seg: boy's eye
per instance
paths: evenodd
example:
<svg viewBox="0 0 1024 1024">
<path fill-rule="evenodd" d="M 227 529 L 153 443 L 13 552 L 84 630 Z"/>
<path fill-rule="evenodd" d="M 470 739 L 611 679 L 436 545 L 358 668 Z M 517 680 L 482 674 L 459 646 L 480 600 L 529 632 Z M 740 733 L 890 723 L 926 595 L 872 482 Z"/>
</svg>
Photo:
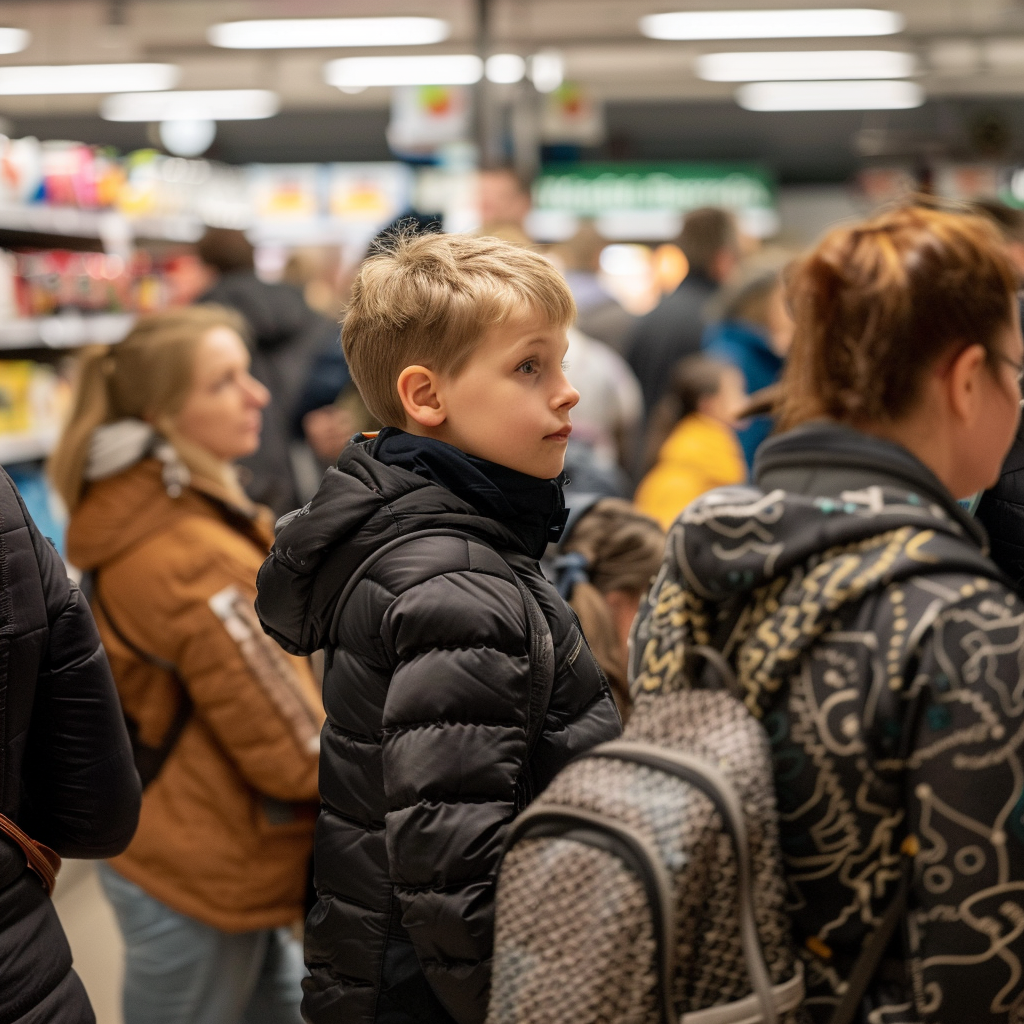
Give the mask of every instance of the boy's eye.
<svg viewBox="0 0 1024 1024">
<path fill-rule="evenodd" d="M 527 374 L 533 374 L 537 372 L 536 361 L 534 360 L 528 360 L 519 365 L 518 371 Z"/>
</svg>

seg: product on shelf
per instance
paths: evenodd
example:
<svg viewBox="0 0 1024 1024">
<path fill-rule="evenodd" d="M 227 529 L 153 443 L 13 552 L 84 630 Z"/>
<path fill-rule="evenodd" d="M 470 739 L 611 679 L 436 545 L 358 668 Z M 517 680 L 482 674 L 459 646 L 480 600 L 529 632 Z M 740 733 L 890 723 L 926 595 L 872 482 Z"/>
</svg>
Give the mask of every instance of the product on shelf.
<svg viewBox="0 0 1024 1024">
<path fill-rule="evenodd" d="M 67 406 L 68 389 L 58 373 L 52 366 L 27 360 L 0 360 L 0 438 L 9 435 L 51 435 L 58 429 Z"/>
</svg>

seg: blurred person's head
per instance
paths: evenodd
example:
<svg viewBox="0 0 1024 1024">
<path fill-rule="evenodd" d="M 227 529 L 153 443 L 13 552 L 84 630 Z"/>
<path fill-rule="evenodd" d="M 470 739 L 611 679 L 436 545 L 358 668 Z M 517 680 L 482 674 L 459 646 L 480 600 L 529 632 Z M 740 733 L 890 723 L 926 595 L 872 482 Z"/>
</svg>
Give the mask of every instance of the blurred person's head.
<svg viewBox="0 0 1024 1024">
<path fill-rule="evenodd" d="M 1024 357 L 1016 299 L 1017 274 L 996 227 L 983 218 L 908 205 L 862 223 L 833 230 L 788 275 L 788 300 L 796 325 L 784 380 L 780 422 L 783 430 L 823 417 L 899 443 L 925 463 L 958 499 L 995 483 L 1019 421 L 1021 395 L 1019 376 Z"/>
<path fill-rule="evenodd" d="M 571 238 L 557 246 L 558 254 L 566 271 L 589 273 L 596 273 L 600 268 L 600 255 L 608 243 L 590 221 L 583 222 Z"/>
<path fill-rule="evenodd" d="M 370 412 L 384 424 L 449 443 L 467 453 L 546 480 L 561 474 L 570 425 L 569 412 L 580 398 L 566 379 L 562 364 L 568 345 L 566 332 L 577 314 L 569 288 L 549 261 L 529 250 L 492 238 L 460 235 L 400 235 L 366 259 L 355 282 L 343 329 L 343 348 L 353 378 Z"/>
<path fill-rule="evenodd" d="M 1021 281 L 1024 281 L 1024 210 L 1017 209 L 999 201 L 983 199 L 972 204 L 976 211 L 992 220 L 997 226 L 1003 238 Z"/>
<path fill-rule="evenodd" d="M 341 276 L 340 253 L 337 247 L 323 246 L 302 246 L 294 249 L 289 253 L 282 276 L 282 281 L 300 290 L 308 306 L 331 319 L 337 318 L 342 303 L 340 285 Z"/>
<path fill-rule="evenodd" d="M 168 288 L 168 306 L 183 306 L 190 305 L 209 289 L 215 277 L 211 270 L 198 256 L 193 250 L 175 254 L 163 262 L 163 276 Z"/>
<path fill-rule="evenodd" d="M 531 197 L 529 184 L 511 167 L 486 168 L 479 172 L 477 185 L 480 216 L 484 233 L 489 233 L 498 225 L 515 225 L 521 229 L 526 216 L 531 209 Z"/>
<path fill-rule="evenodd" d="M 713 206 L 695 210 L 686 215 L 678 243 L 686 258 L 691 271 L 696 271 L 719 283 L 727 281 L 737 267 L 740 257 L 739 234 L 734 216 L 728 211 Z"/>
<path fill-rule="evenodd" d="M 697 354 L 681 360 L 673 370 L 669 390 L 652 412 L 644 448 L 644 470 L 653 466 L 664 443 L 679 422 L 695 414 L 707 416 L 728 427 L 735 427 L 747 403 L 744 377 L 741 371 L 731 363 Z"/>
<path fill-rule="evenodd" d="M 204 264 L 221 274 L 225 274 L 240 271 L 253 271 L 255 266 L 253 246 L 243 231 L 231 229 L 210 227 L 196 245 L 197 254 Z"/>
<path fill-rule="evenodd" d="M 793 333 L 793 322 L 787 307 L 785 291 L 781 264 L 767 269 L 759 264 L 739 273 L 738 279 L 727 288 L 718 306 L 717 312 L 723 321 L 740 321 L 754 326 L 763 336 L 773 351 L 782 358 L 786 356 L 792 343 Z"/>
<path fill-rule="evenodd" d="M 582 631 L 596 659 L 609 680 L 623 719 L 628 713 L 627 648 L 629 633 L 640 604 L 660 566 L 665 547 L 665 534 L 657 521 L 639 512 L 629 502 L 615 498 L 604 498 L 582 515 L 560 547 L 563 557 L 560 562 L 577 580 L 568 594 L 568 601 L 579 617 Z M 565 559 L 566 554 L 578 556 L 575 561 Z"/>
<path fill-rule="evenodd" d="M 225 487 L 245 501 L 229 464 L 259 448 L 263 407 L 270 401 L 268 391 L 249 374 L 249 352 L 243 340 L 244 322 L 236 312 L 219 306 L 202 305 L 160 312 L 141 318 L 123 341 L 115 346 L 99 346 L 83 352 L 70 416 L 50 464 L 50 476 L 69 509 L 73 511 L 82 496 L 93 433 L 97 428 L 127 419 L 143 421 L 173 446 L 191 474 Z"/>
</svg>

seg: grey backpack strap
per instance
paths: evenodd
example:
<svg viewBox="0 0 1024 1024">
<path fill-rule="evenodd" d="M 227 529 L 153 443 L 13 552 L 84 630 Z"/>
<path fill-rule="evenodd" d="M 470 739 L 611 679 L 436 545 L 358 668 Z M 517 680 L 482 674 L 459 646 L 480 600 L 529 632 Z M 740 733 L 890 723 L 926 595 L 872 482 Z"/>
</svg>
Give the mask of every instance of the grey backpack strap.
<svg viewBox="0 0 1024 1024">
<path fill-rule="evenodd" d="M 527 761 L 533 752 L 542 732 L 544 719 L 554 686 L 555 668 L 554 646 L 549 624 L 534 594 L 509 564 L 524 606 L 527 623 L 527 641 L 531 677 L 527 727 Z M 431 537 L 453 537 L 467 541 L 467 533 L 449 528 L 438 527 L 420 530 L 394 538 L 372 552 L 353 572 L 338 598 L 332 618 L 330 636 L 336 639 L 338 623 L 344 607 L 358 584 L 382 557 L 411 541 Z M 473 538 L 491 547 L 485 540 Z"/>
</svg>

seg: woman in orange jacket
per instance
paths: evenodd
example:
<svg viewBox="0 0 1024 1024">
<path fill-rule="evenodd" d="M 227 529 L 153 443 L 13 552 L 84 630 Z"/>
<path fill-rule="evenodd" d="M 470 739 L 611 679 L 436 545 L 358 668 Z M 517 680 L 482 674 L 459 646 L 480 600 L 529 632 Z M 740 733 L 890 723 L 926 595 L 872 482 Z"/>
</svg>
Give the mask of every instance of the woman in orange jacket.
<svg viewBox="0 0 1024 1024">
<path fill-rule="evenodd" d="M 143 318 L 120 345 L 85 354 L 73 412 L 51 465 L 52 478 L 70 510 L 68 558 L 91 576 L 96 616 L 114 673 L 145 789 L 138 832 L 126 852 L 112 860 L 101 876 L 126 938 L 125 1024 L 227 1024 L 252 1020 L 299 1023 L 301 955 L 287 928 L 300 919 L 315 811 L 322 704 L 307 664 L 284 654 L 263 633 L 253 611 L 256 574 L 273 540 L 269 514 L 247 500 L 230 464 L 257 448 L 267 392 L 249 373 L 241 319 L 219 307 L 193 307 Z"/>
<path fill-rule="evenodd" d="M 680 362 L 674 371 L 671 391 L 654 411 L 647 441 L 647 465 L 651 467 L 637 489 L 633 500 L 641 511 L 654 518 L 667 530 L 682 510 L 698 496 L 713 488 L 745 482 L 747 474 L 743 452 L 734 429 L 746 399 L 742 373 L 731 364 L 700 356 L 693 356 Z"/>
</svg>

